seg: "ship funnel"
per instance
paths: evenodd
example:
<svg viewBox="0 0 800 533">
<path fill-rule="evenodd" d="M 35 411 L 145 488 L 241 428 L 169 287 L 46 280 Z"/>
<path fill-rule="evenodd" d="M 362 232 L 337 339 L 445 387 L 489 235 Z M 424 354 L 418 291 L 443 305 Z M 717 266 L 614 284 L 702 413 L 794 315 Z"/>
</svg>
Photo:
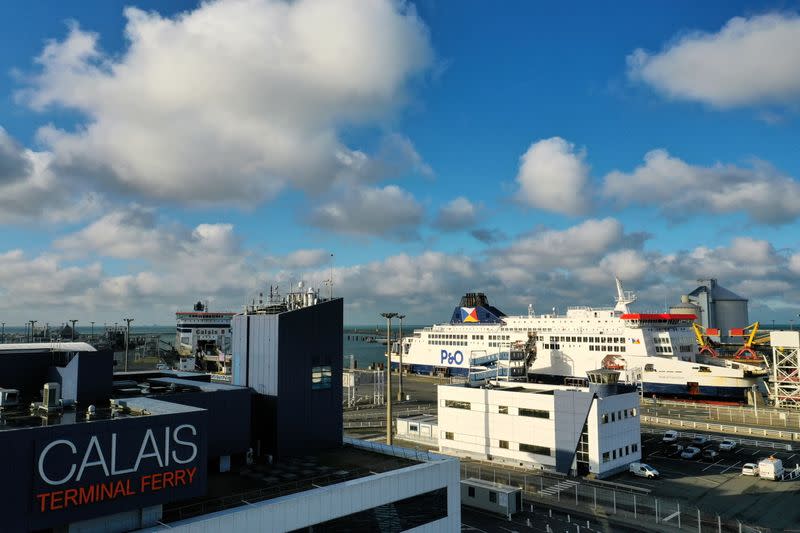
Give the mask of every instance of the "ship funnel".
<svg viewBox="0 0 800 533">
<path fill-rule="evenodd" d="M 598 369 L 596 370 L 587 371 L 587 375 L 589 380 L 589 390 L 601 398 L 617 394 L 620 372 L 608 369 Z"/>
</svg>

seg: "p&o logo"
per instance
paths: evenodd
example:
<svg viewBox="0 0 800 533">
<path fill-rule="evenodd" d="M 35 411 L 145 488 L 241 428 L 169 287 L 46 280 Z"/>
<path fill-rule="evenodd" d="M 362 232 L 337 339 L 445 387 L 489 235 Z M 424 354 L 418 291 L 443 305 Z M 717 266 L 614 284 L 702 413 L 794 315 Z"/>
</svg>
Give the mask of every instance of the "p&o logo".
<svg viewBox="0 0 800 533">
<path fill-rule="evenodd" d="M 459 350 L 451 353 L 443 349 L 440 356 L 440 363 L 446 363 L 450 365 L 460 365 L 463 363 L 464 359 L 463 353 Z"/>
</svg>

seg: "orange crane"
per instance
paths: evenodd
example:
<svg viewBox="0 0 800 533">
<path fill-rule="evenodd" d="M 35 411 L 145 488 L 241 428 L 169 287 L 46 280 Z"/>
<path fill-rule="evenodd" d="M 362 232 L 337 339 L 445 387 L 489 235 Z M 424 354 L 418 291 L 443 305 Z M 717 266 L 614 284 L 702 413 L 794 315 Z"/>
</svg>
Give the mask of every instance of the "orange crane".
<svg viewBox="0 0 800 533">
<path fill-rule="evenodd" d="M 706 354 L 712 357 L 718 357 L 718 353 L 717 350 L 718 344 L 709 337 L 714 336 L 719 336 L 719 329 L 713 328 L 706 328 L 696 322 L 692 324 L 696 337 L 699 348 L 699 354 Z"/>
<path fill-rule="evenodd" d="M 769 343 L 770 338 L 769 333 L 758 335 L 759 327 L 759 322 L 756 322 L 744 328 L 734 328 L 729 331 L 730 337 L 745 337 L 746 339 L 743 345 L 734 355 L 734 359 L 760 359 L 762 356 L 756 352 L 754 346 L 765 344 Z"/>
</svg>

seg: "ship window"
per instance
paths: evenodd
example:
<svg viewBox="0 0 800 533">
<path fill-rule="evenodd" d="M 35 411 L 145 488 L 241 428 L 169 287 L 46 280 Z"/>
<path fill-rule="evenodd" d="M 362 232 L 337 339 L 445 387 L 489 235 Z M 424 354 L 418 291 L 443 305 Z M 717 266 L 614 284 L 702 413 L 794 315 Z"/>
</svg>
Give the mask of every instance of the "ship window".
<svg viewBox="0 0 800 533">
<path fill-rule="evenodd" d="M 590 345 L 589 348 L 590 351 L 594 351 L 594 346 L 592 345 Z"/>
<path fill-rule="evenodd" d="M 445 439 L 448 440 L 454 440 L 454 436 L 453 432 L 445 432 Z"/>
<path fill-rule="evenodd" d="M 508 441 L 502 440 L 500 440 L 499 443 L 499 447 L 505 449 L 509 449 L 509 445 Z"/>
<path fill-rule="evenodd" d="M 620 352 L 625 352 L 626 350 L 625 346 L 620 346 L 619 349 Z"/>
<path fill-rule="evenodd" d="M 508 406 L 498 406 L 498 413 L 501 414 L 508 414 Z"/>
<path fill-rule="evenodd" d="M 655 370 L 654 365 L 652 364 L 646 364 L 645 367 L 645 371 L 648 372 L 654 372 Z"/>
<path fill-rule="evenodd" d="M 709 368 L 710 367 L 700 366 L 698 370 L 698 372 L 711 372 L 711 369 Z"/>
</svg>

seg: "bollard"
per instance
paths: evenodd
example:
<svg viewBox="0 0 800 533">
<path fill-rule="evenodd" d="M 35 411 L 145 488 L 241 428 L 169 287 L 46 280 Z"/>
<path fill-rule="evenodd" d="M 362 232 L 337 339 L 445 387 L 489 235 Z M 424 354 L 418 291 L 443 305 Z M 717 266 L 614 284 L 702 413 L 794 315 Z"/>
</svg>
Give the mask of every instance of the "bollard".
<svg viewBox="0 0 800 533">
<path fill-rule="evenodd" d="M 528 518 L 527 517 L 526 522 L 527 527 L 532 527 L 532 524 L 530 518 Z"/>
<path fill-rule="evenodd" d="M 549 509 L 549 517 L 552 518 L 552 509 Z"/>
<path fill-rule="evenodd" d="M 569 514 L 567 514 L 567 522 L 570 523 L 571 523 L 571 518 Z"/>
</svg>

